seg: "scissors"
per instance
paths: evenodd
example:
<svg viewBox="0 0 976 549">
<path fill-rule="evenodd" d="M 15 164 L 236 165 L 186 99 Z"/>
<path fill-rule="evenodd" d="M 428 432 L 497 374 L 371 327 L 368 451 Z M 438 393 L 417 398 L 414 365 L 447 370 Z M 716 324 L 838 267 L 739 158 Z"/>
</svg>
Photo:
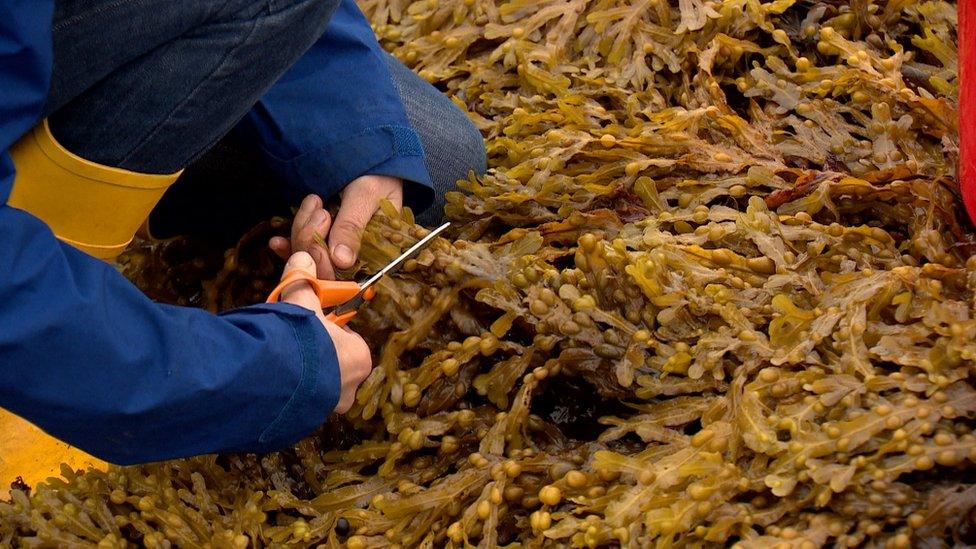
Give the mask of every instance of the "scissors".
<svg viewBox="0 0 976 549">
<path fill-rule="evenodd" d="M 267 302 L 272 303 L 279 301 L 282 291 L 295 282 L 304 281 L 310 284 L 318 297 L 323 308 L 334 308 L 325 318 L 338 325 L 343 326 L 355 316 L 359 307 L 375 296 L 373 285 L 385 275 L 395 271 L 408 259 L 428 244 L 437 236 L 450 226 L 449 222 L 433 230 L 385 266 L 364 282 L 322 280 L 304 271 L 293 270 L 285 276 L 268 297 Z"/>
</svg>

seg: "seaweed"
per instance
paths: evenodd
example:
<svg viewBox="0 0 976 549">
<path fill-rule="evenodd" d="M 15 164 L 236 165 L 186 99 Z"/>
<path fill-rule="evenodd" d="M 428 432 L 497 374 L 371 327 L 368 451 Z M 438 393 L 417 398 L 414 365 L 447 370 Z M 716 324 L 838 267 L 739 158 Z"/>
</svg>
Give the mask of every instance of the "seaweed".
<svg viewBox="0 0 976 549">
<path fill-rule="evenodd" d="M 955 163 L 958 145 L 954 4 L 939 1 L 825 2 L 554 0 L 361 0 L 383 46 L 464 107 L 485 136 L 491 170 L 460 182 L 445 209 L 457 228 L 379 284 L 378 295 L 352 323 L 373 345 L 375 369 L 360 389 L 353 410 L 294 448 L 266 456 L 211 456 L 102 471 L 70 471 L 0 505 L 0 542 L 27 546 L 170 547 L 320 546 L 375 547 L 549 546 L 942 547 L 972 542 L 976 501 L 976 392 L 972 380 L 976 355 L 976 269 L 971 231 L 959 205 Z M 256 226 L 233 251 L 205 251 L 186 240 L 142 244 L 124 257 L 123 270 L 154 297 L 220 310 L 257 301 L 274 283 L 279 265 L 263 247 L 267 237 L 287 229 L 287 219 Z M 410 214 L 386 206 L 367 228 L 359 264 L 343 276 L 373 271 L 425 234 Z"/>
</svg>

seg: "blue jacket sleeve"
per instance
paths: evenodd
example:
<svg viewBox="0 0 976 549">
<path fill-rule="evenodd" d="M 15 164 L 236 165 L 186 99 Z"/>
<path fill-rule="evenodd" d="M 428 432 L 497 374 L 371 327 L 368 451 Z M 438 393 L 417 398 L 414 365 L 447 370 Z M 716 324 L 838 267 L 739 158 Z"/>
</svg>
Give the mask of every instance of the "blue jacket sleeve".
<svg viewBox="0 0 976 549">
<path fill-rule="evenodd" d="M 51 2 L 34 0 L 0 0 L 0 144 L 0 405 L 62 439 L 110 462 L 127 464 L 219 451 L 265 451 L 289 445 L 321 424 L 337 403 L 340 381 L 335 350 L 327 334 L 310 311 L 284 304 L 247 307 L 216 316 L 201 310 L 153 304 L 112 267 L 59 242 L 42 221 L 7 204 L 15 171 L 6 149 L 35 123 L 47 92 L 51 61 L 50 40 Z"/>
<path fill-rule="evenodd" d="M 325 197 L 334 195 L 355 178 L 366 174 L 398 177 L 407 182 L 404 192 L 405 203 L 418 211 L 427 207 L 434 197 L 420 139 L 411 126 L 386 64 L 385 55 L 365 18 L 353 0 L 342 0 L 323 36 L 264 96 L 237 128 L 245 139 L 258 145 L 269 165 L 286 180 L 295 191 L 302 193 L 314 192 Z"/>
</svg>

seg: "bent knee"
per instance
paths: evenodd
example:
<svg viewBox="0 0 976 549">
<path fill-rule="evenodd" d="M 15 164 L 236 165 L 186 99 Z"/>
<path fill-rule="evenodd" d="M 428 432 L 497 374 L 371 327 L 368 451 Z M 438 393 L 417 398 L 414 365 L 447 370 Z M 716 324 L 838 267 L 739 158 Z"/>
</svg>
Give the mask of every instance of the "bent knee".
<svg viewBox="0 0 976 549">
<path fill-rule="evenodd" d="M 459 108 L 456 109 L 463 121 L 459 122 L 461 136 L 458 141 L 462 145 L 461 150 L 464 155 L 465 163 L 468 167 L 468 171 L 473 171 L 478 175 L 484 174 L 487 170 L 487 160 L 485 142 L 483 136 L 474 123 L 467 114 Z"/>
<path fill-rule="evenodd" d="M 438 131 L 426 136 L 429 143 L 425 143 L 431 175 L 441 187 L 452 186 L 458 180 L 467 178 L 472 171 L 479 176 L 487 170 L 486 150 L 483 136 L 469 117 L 463 110 L 448 100 L 439 114 L 437 127 Z"/>
<path fill-rule="evenodd" d="M 446 194 L 457 189 L 457 182 L 468 178 L 472 172 L 477 175 L 483 175 L 487 169 L 486 149 L 483 136 L 465 112 L 448 100 L 448 104 L 438 111 L 436 124 L 422 124 L 421 137 L 425 150 L 426 162 L 434 188 L 434 200 L 432 206 L 417 217 L 418 222 L 426 226 L 432 226 L 440 221 L 446 201 Z"/>
<path fill-rule="evenodd" d="M 426 153 L 428 166 L 436 185 L 448 181 L 452 184 L 459 179 L 466 178 L 470 170 L 482 175 L 487 169 L 486 149 L 482 135 L 467 114 L 447 97 L 388 53 L 385 59 L 411 124 L 420 137 Z"/>
</svg>

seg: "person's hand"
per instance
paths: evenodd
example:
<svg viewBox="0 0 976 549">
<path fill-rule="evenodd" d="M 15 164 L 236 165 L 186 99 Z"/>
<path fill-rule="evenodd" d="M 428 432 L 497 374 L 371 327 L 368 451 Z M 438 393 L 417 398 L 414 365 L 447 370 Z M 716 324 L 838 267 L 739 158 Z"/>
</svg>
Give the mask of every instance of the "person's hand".
<svg viewBox="0 0 976 549">
<path fill-rule="evenodd" d="M 361 383 L 366 379 L 372 369 L 372 363 L 369 348 L 361 336 L 346 327 L 341 327 L 326 319 L 323 313 L 319 299 L 310 285 L 306 282 L 297 282 L 290 285 L 283 291 L 281 301 L 293 304 L 311 310 L 316 316 L 330 336 L 336 350 L 341 378 L 341 392 L 335 411 L 340 414 L 348 411 L 354 402 L 356 391 Z M 311 255 L 305 252 L 297 252 L 289 258 L 284 269 L 283 277 L 294 270 L 301 270 L 315 275 L 316 266 Z"/>
<path fill-rule="evenodd" d="M 323 208 L 323 201 L 316 195 L 310 194 L 302 202 L 293 221 L 290 238 L 276 236 L 270 239 L 269 246 L 281 259 L 288 259 L 292 254 L 300 251 L 308 253 L 315 261 L 317 278 L 331 280 L 335 279 L 335 272 L 324 238 L 328 233 L 332 223 L 331 214 Z"/>
<path fill-rule="evenodd" d="M 401 210 L 403 199 L 403 185 L 401 179 L 385 176 L 365 175 L 354 180 L 342 190 L 340 208 L 330 232 L 328 242 L 332 264 L 343 269 L 353 266 L 358 256 L 363 232 L 367 224 L 379 208 L 380 203 L 385 199 L 390 201 L 397 210 Z"/>
<path fill-rule="evenodd" d="M 335 279 L 335 268 L 348 268 L 354 266 L 360 247 L 362 234 L 366 225 L 378 209 L 381 201 L 387 198 L 398 210 L 402 208 L 403 194 L 403 185 L 400 179 L 384 176 L 365 175 L 350 182 L 341 193 L 341 204 L 334 223 L 329 214 L 323 207 L 322 199 L 315 195 L 308 195 L 303 201 L 294 219 L 290 238 L 274 237 L 269 242 L 269 247 L 283 259 L 298 251 L 308 252 L 314 258 L 317 268 L 317 277 L 324 279 Z M 328 250 L 323 244 L 328 233 Z"/>
</svg>

